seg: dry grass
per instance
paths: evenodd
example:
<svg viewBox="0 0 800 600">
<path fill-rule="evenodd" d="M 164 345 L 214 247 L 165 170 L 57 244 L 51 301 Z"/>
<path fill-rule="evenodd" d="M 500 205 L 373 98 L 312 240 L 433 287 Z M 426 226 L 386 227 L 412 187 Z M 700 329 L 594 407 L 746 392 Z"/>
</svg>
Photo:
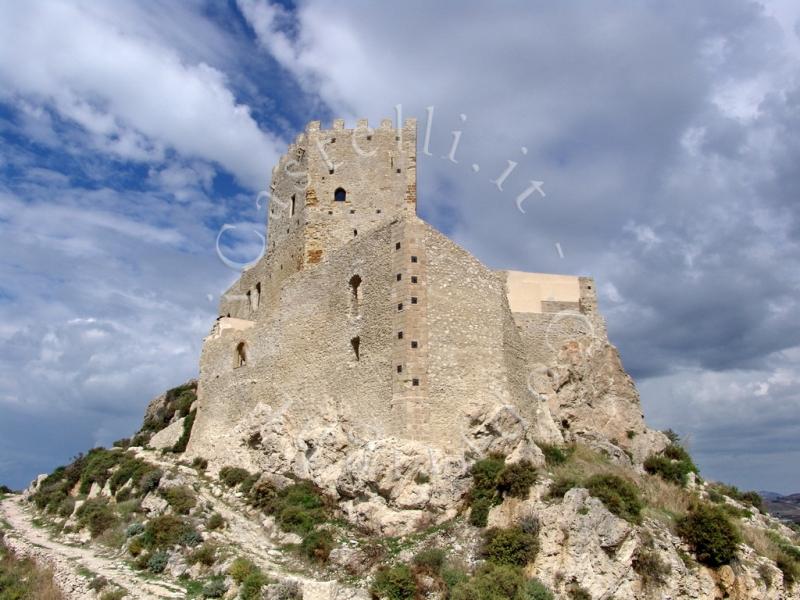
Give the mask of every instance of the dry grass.
<svg viewBox="0 0 800 600">
<path fill-rule="evenodd" d="M 0 534 L 0 600 L 22 598 L 35 598 L 39 600 L 64 600 L 64 596 L 53 580 L 52 572 L 48 569 L 41 568 L 31 559 L 17 557 L 3 542 Z"/>
<path fill-rule="evenodd" d="M 740 527 L 745 543 L 756 551 L 756 553 L 769 559 L 775 561 L 779 553 L 779 548 L 772 537 L 769 536 L 767 530 L 747 525 L 744 525 Z"/>
</svg>

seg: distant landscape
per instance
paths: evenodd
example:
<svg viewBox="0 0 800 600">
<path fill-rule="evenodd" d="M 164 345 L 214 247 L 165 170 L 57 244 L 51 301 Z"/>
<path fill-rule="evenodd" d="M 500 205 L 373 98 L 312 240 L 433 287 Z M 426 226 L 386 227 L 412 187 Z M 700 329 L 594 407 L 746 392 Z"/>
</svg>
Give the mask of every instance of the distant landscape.
<svg viewBox="0 0 800 600">
<path fill-rule="evenodd" d="M 765 508 L 769 513 L 778 518 L 791 521 L 800 524 L 800 493 L 796 493 L 788 495 L 782 495 L 777 493 L 765 491 L 760 491 L 759 493 L 763 499 Z"/>
</svg>

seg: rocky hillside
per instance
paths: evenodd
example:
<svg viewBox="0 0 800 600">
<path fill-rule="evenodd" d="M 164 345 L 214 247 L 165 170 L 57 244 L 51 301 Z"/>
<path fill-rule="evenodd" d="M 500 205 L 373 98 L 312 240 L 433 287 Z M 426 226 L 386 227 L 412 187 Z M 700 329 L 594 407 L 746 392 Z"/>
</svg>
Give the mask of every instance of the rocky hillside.
<svg viewBox="0 0 800 600">
<path fill-rule="evenodd" d="M 800 599 L 800 550 L 797 531 L 762 512 L 760 496 L 701 480 L 691 459 L 673 434 L 667 447 L 639 462 L 611 441 L 539 443 L 540 463 L 495 452 L 469 457 L 463 477 L 458 480 L 464 492 L 446 514 L 416 520 L 413 532 L 386 536 L 354 518 L 341 498 L 293 473 L 257 473 L 232 465 L 213 470 L 202 457 L 185 458 L 184 450 L 192 428 L 196 384 L 190 382 L 155 399 L 148 408 L 142 429 L 130 440 L 121 440 L 111 449 L 95 448 L 71 463 L 37 479 L 22 495 L 6 495 L 1 506 L 5 551 L 19 560 L 32 559 L 49 572 L 64 598 L 294 598 L 334 600 L 377 598 L 463 600 L 544 599 Z M 413 472 L 413 482 L 401 484 L 406 494 L 428 494 L 435 476 L 402 461 L 381 464 L 387 486 L 370 492 L 388 495 Z"/>
</svg>

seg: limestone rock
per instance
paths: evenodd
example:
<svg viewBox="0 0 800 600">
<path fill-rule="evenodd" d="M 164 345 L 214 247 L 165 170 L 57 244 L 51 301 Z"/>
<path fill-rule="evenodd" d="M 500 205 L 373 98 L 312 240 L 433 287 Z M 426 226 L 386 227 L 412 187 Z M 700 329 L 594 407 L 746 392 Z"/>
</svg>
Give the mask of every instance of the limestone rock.
<svg viewBox="0 0 800 600">
<path fill-rule="evenodd" d="M 183 424 L 185 420 L 185 417 L 174 421 L 166 427 L 153 435 L 148 443 L 148 445 L 156 449 L 171 448 L 179 440 L 183 433 Z"/>
</svg>

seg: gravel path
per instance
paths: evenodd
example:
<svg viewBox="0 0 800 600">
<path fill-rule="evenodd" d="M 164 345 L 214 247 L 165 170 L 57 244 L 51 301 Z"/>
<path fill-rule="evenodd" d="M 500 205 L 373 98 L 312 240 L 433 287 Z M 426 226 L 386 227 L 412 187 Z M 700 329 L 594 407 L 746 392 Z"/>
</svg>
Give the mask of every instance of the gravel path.
<svg viewBox="0 0 800 600">
<path fill-rule="evenodd" d="M 41 565 L 49 567 L 53 572 L 54 580 L 67 598 L 76 600 L 97 597 L 88 587 L 89 580 L 78 573 L 81 568 L 88 570 L 127 590 L 126 598 L 141 599 L 182 598 L 186 595 L 182 588 L 165 582 L 143 579 L 118 558 L 108 557 L 98 553 L 94 547 L 76 547 L 53 540 L 45 529 L 35 526 L 32 521 L 33 516 L 29 508 L 25 507 L 19 496 L 11 496 L 0 502 L 0 515 L 11 528 L 5 528 L 5 542 L 17 555 L 31 558 Z"/>
</svg>

